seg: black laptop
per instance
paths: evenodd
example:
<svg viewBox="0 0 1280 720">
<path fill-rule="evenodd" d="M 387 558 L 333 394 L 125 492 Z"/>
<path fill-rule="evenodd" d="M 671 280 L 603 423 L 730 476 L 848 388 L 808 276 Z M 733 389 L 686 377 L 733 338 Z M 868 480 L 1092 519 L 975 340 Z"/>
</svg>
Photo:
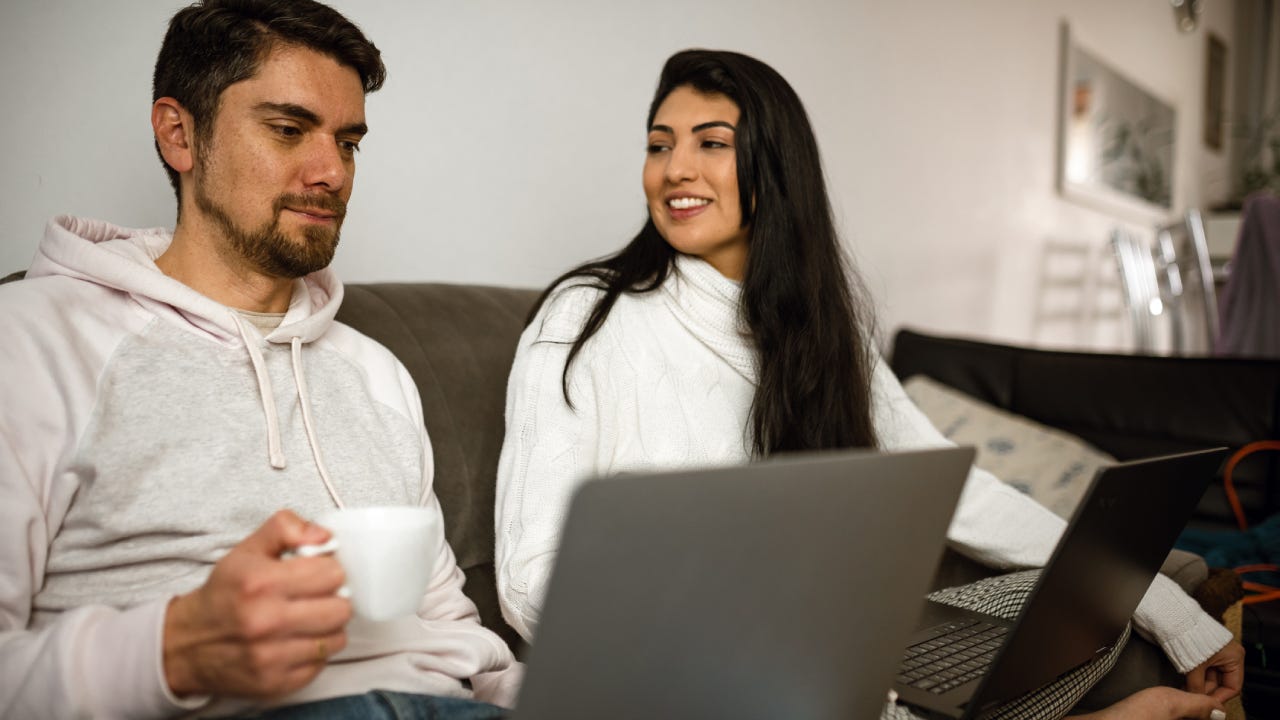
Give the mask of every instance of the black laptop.
<svg viewBox="0 0 1280 720">
<path fill-rule="evenodd" d="M 1222 448 L 1117 464 L 1099 470 L 1016 620 L 1010 621 L 930 601 L 922 617 L 923 629 L 912 637 L 894 685 L 900 701 L 937 717 L 972 718 L 995 706 L 1048 683 L 1112 649 L 1228 451 Z"/>
</svg>

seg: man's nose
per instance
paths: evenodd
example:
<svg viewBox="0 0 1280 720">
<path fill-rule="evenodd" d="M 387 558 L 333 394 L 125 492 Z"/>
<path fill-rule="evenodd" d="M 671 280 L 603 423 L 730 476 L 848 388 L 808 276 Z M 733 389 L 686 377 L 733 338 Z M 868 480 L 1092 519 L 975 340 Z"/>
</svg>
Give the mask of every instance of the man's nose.
<svg viewBox="0 0 1280 720">
<path fill-rule="evenodd" d="M 307 149 L 307 155 L 303 169 L 303 182 L 308 187 L 322 187 L 332 192 L 340 191 L 349 183 L 354 168 L 349 159 L 333 139 L 317 135 Z"/>
</svg>

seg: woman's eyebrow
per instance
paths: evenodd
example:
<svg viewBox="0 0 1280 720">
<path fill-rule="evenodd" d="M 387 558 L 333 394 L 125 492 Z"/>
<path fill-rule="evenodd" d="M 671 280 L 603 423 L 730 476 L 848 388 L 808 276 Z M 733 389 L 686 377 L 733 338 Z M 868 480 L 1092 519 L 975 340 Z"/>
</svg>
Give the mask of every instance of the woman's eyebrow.
<svg viewBox="0 0 1280 720">
<path fill-rule="evenodd" d="M 736 128 L 730 123 L 723 121 L 709 121 L 711 122 L 702 123 L 693 127 L 692 130 L 695 133 L 715 127 L 723 127 L 736 132 Z"/>
<path fill-rule="evenodd" d="M 736 127 L 730 123 L 723 121 L 711 121 L 695 125 L 691 130 L 695 133 L 715 127 L 723 127 L 736 132 Z M 670 134 L 674 134 L 674 130 L 669 126 L 665 125 L 655 124 L 650 128 L 650 132 L 662 132 Z"/>
</svg>

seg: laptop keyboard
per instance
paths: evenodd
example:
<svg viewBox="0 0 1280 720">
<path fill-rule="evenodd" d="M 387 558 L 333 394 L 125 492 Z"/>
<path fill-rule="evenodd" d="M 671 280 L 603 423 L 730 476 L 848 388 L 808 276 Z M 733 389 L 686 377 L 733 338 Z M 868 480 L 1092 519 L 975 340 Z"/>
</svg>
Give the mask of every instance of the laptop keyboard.
<svg viewBox="0 0 1280 720">
<path fill-rule="evenodd" d="M 965 620 L 945 623 L 931 629 L 935 636 L 907 648 L 897 679 L 899 683 L 939 694 L 946 692 L 983 675 L 1001 646 L 1008 628 L 980 621 Z"/>
</svg>

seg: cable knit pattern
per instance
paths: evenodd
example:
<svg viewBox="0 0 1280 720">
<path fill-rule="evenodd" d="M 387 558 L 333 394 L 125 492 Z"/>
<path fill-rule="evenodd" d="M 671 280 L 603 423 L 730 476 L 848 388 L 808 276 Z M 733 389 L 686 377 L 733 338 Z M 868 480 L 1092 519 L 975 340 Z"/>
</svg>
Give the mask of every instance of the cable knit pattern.
<svg viewBox="0 0 1280 720">
<path fill-rule="evenodd" d="M 598 333 L 585 344 L 568 373 L 571 406 L 565 402 L 561 382 L 568 351 L 601 291 L 572 280 L 556 290 L 522 335 L 509 381 L 506 411 L 507 433 L 498 468 L 496 518 L 498 588 L 504 617 L 526 640 L 533 636 L 572 492 L 585 480 L 622 473 L 740 464 L 750 460 L 749 413 L 755 386 L 756 358 L 741 316 L 738 285 L 701 260 L 679 255 L 674 271 L 657 292 L 622 295 Z M 1037 567 L 1045 564 L 1065 526 L 1065 521 L 987 472 L 973 468 L 947 535 L 954 549 L 990 566 L 1001 568 Z M 1134 615 L 1138 629 L 1159 642 L 1179 671 L 1186 673 L 1231 640 L 1230 632 L 1207 615 L 1174 582 L 1159 576 Z M 882 449 L 890 451 L 951 445 L 913 404 L 887 365 L 877 360 L 872 381 L 873 418 Z"/>
<path fill-rule="evenodd" d="M 677 256 L 677 270 L 661 289 L 669 301 L 666 306 L 686 329 L 753 385 L 757 376 L 756 353 L 751 344 L 750 334 L 740 310 L 739 302 L 740 288 L 738 283 L 723 276 L 707 263 L 684 256 Z"/>
</svg>

